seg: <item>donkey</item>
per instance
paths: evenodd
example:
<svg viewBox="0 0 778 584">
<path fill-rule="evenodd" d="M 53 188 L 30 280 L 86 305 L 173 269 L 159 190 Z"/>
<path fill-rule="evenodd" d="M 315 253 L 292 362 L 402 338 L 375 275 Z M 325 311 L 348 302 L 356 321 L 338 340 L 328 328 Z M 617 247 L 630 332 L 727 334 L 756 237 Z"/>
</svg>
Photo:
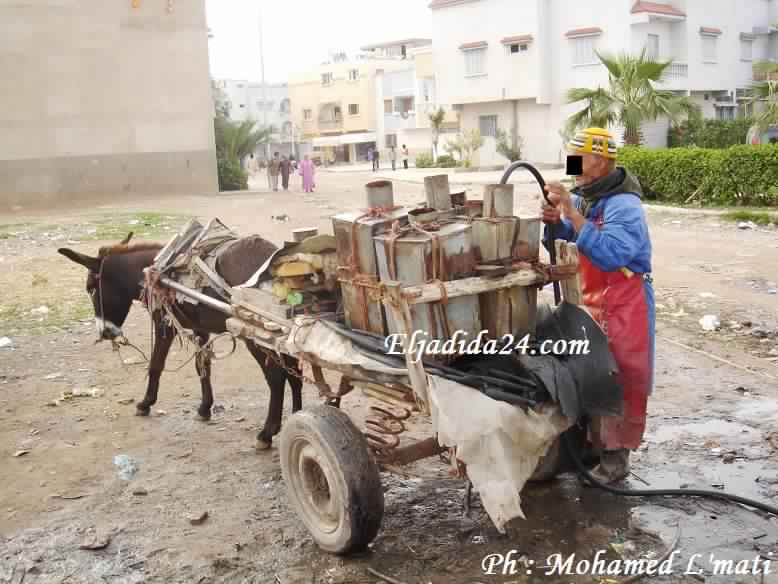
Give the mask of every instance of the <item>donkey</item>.
<svg viewBox="0 0 778 584">
<path fill-rule="evenodd" d="M 74 262 L 87 268 L 86 290 L 92 301 L 99 340 L 115 340 L 123 336 L 122 328 L 134 300 L 141 300 L 145 268 L 150 266 L 163 245 L 156 243 L 129 244 L 132 233 L 117 245 L 101 247 L 96 258 L 65 248 L 57 251 Z M 300 373 L 299 363 L 292 357 L 280 355 L 284 367 L 267 351 L 249 340 L 244 340 L 249 351 L 260 366 L 270 389 L 270 399 L 267 416 L 263 429 L 257 435 L 257 449 L 270 449 L 273 436 L 280 432 L 283 407 L 285 385 L 288 380 L 292 393 L 292 411 L 296 412 L 302 408 L 301 376 L 292 375 L 292 371 Z M 258 236 L 249 236 L 237 240 L 219 258 L 216 268 L 223 279 L 231 286 L 243 283 L 258 270 L 277 248 L 270 242 Z M 152 315 L 154 345 L 148 368 L 148 383 L 144 398 L 137 406 L 136 415 L 148 416 L 152 405 L 157 402 L 159 383 L 170 347 L 177 333 L 176 329 L 167 323 L 162 310 L 155 310 Z M 201 348 L 211 335 L 226 332 L 226 316 L 217 310 L 205 306 L 188 303 L 173 303 L 174 314 L 183 327 L 194 332 Z M 214 398 L 210 379 L 211 367 L 209 352 L 205 351 L 202 358 L 194 359 L 201 383 L 201 401 L 198 411 L 199 419 L 209 421 Z M 217 298 L 212 291 L 206 289 L 205 293 Z"/>
</svg>

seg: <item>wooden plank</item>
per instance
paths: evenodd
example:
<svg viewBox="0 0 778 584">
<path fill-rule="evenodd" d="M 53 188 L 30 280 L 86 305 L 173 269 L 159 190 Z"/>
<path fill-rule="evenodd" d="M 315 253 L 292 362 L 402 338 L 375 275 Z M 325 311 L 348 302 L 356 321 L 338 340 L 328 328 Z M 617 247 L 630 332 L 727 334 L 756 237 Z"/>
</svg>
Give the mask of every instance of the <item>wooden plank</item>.
<svg viewBox="0 0 778 584">
<path fill-rule="evenodd" d="M 579 305 L 583 304 L 581 291 L 580 272 L 573 277 L 561 281 L 561 291 L 564 300 L 572 304 Z M 574 243 L 569 243 L 563 240 L 557 239 L 555 243 L 558 264 L 563 265 L 578 265 L 579 261 L 577 245 Z"/>
<path fill-rule="evenodd" d="M 539 258 L 540 243 L 541 223 L 541 219 L 532 217 L 528 218 L 520 218 L 519 223 L 518 249 L 513 251 L 518 258 L 536 260 Z"/>
<path fill-rule="evenodd" d="M 532 269 L 523 269 L 511 273 L 501 278 L 489 279 L 477 277 L 447 282 L 443 283 L 448 298 L 474 295 L 516 286 L 533 286 L 544 283 L 544 277 Z M 441 301 L 443 297 L 440 284 L 436 283 L 413 286 L 408 286 L 403 289 L 403 293 L 409 305 L 421 304 Z"/>
<path fill-rule="evenodd" d="M 445 211 L 452 209 L 448 176 L 447 174 L 428 176 L 424 178 L 424 183 L 426 196 L 427 206 L 436 209 Z"/>
<path fill-rule="evenodd" d="M 276 299 L 272 294 L 253 288 L 235 288 L 233 291 L 233 303 L 256 315 L 284 326 L 291 327 L 292 323 L 286 315 L 289 314 L 289 307 L 278 303 Z"/>
<path fill-rule="evenodd" d="M 408 301 L 403 293 L 402 283 L 397 281 L 388 281 L 384 283 L 386 290 L 384 301 L 385 308 L 391 313 L 395 321 L 398 332 L 401 336 L 409 378 L 414 392 L 421 403 L 421 408 L 424 413 L 429 413 L 428 398 L 427 376 L 421 361 L 413 362 L 413 353 L 416 347 L 412 342 L 413 329 L 411 313 Z"/>
</svg>

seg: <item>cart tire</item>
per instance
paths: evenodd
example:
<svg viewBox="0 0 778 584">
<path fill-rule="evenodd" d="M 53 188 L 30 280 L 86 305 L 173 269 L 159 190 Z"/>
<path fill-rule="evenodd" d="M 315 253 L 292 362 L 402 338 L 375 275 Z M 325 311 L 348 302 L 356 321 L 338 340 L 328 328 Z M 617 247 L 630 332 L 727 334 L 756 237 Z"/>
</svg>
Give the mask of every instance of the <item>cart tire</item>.
<svg viewBox="0 0 778 584">
<path fill-rule="evenodd" d="M 384 496 L 378 467 L 370 455 L 365 437 L 345 413 L 334 407 L 323 405 L 299 411 L 288 418 L 280 435 L 280 457 L 282 472 L 290 502 L 320 548 L 329 552 L 342 555 L 363 550 L 376 537 L 381 525 L 384 509 Z"/>
</svg>

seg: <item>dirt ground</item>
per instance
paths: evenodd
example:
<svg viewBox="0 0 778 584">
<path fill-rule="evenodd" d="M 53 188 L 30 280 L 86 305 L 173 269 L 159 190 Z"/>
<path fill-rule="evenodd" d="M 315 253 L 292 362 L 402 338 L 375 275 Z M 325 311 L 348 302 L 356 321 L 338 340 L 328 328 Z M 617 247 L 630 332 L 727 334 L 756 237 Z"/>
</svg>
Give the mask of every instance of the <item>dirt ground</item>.
<svg viewBox="0 0 778 584">
<path fill-rule="evenodd" d="M 282 584 L 373 583 L 368 567 L 408 584 L 608 582 L 588 576 L 547 576 L 522 570 L 513 575 L 484 575 L 482 558 L 515 550 L 541 566 L 554 552 L 588 558 L 600 549 L 627 557 L 660 557 L 681 530 L 673 573 L 654 582 L 778 583 L 778 520 L 742 507 L 706 500 L 624 498 L 582 487 L 574 476 L 525 490 L 523 506 L 528 519 L 511 522 L 507 536 L 500 536 L 477 502 L 469 519 L 462 515 L 463 483 L 449 478 L 444 464 L 431 460 L 411 467 L 411 477 L 384 476 L 386 510 L 383 528 L 367 555 L 343 559 L 320 552 L 288 505 L 275 447 L 266 453 L 254 451 L 254 438 L 267 407 L 267 389 L 258 368 L 245 349 L 214 365 L 215 413 L 209 424 L 195 420 L 200 386 L 192 363 L 163 376 L 160 399 L 149 418 L 136 417 L 134 402 L 142 398 L 145 371 L 136 354 L 94 344 L 94 330 L 82 269 L 55 253 L 63 244 L 90 254 L 132 229 L 147 239 L 167 240 L 189 215 L 206 220 L 216 216 L 242 234 L 256 232 L 280 244 L 293 228 L 315 226 L 329 233 L 332 214 L 361 206 L 367 173 L 319 173 L 317 193 L 287 192 L 148 199 L 85 209 L 20 211 L 0 217 L 0 338 L 9 337 L 13 345 L 0 351 L 0 582 L 31 583 L 241 582 Z M 636 454 L 631 488 L 710 487 L 775 503 L 778 495 L 778 229 L 740 229 L 713 214 L 650 209 L 658 309 L 657 373 L 646 442 Z M 712 575 L 711 555 L 720 560 L 774 559 L 769 574 Z M 149 351 L 149 320 L 136 305 L 124 330 L 134 343 Z M 400 204 L 423 200 L 423 187 L 417 183 L 395 183 Z M 132 457 L 138 468 L 131 480 L 121 479 L 113 460 L 118 454 Z M 529 184 L 519 185 L 522 210 L 535 213 L 538 196 Z M 698 321 L 705 313 L 719 317 L 721 330 L 704 334 Z M 344 401 L 344 408 L 359 422 L 365 408 L 361 397 Z M 694 553 L 705 576 L 683 574 Z M 168 363 L 172 370 L 187 359 L 186 352 L 175 348 Z M 424 437 L 430 422 L 418 420 L 413 434 Z M 318 402 L 314 388 L 305 387 L 305 404 Z M 197 526 L 189 520 L 206 512 L 209 518 Z M 77 389 L 86 390 L 87 396 L 63 398 Z"/>
</svg>

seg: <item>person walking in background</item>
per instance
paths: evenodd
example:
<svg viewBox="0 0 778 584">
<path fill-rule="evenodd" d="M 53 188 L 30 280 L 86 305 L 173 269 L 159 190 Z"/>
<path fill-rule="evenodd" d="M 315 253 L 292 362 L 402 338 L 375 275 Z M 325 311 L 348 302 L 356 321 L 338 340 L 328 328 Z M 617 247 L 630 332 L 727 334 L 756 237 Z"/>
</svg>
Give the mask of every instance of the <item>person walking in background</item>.
<svg viewBox="0 0 778 584">
<path fill-rule="evenodd" d="M 251 153 L 248 163 L 248 169 L 249 177 L 252 178 L 255 176 L 258 170 L 258 164 L 256 159 L 253 153 Z"/>
<path fill-rule="evenodd" d="M 376 171 L 380 169 L 380 151 L 376 148 L 373 153 L 373 163 L 374 167 L 373 170 Z"/>
<path fill-rule="evenodd" d="M 281 162 L 279 158 L 279 153 L 275 152 L 273 157 L 268 166 L 268 171 L 270 179 L 271 191 L 278 191 L 278 182 L 280 171 Z"/>
<path fill-rule="evenodd" d="M 396 149 L 393 145 L 390 150 L 390 154 L 389 154 L 391 162 L 392 170 L 395 171 L 396 169 L 396 164 L 397 156 Z"/>
<path fill-rule="evenodd" d="M 408 170 L 408 161 L 409 153 L 407 148 L 405 144 L 403 144 L 402 147 L 402 158 L 404 169 Z"/>
<path fill-rule="evenodd" d="M 300 168 L 299 173 L 302 178 L 304 192 L 308 193 L 313 192 L 315 185 L 314 179 L 315 175 L 315 164 L 310 160 L 308 155 L 306 154 L 300 164 Z"/>
<path fill-rule="evenodd" d="M 290 160 L 286 156 L 282 156 L 280 162 L 280 171 L 282 182 L 282 187 L 284 191 L 288 191 L 290 173 L 292 166 Z"/>
<path fill-rule="evenodd" d="M 368 149 L 367 158 L 369 162 L 371 162 L 372 166 L 372 170 L 375 171 L 374 152 L 373 148 L 372 147 Z"/>
</svg>

